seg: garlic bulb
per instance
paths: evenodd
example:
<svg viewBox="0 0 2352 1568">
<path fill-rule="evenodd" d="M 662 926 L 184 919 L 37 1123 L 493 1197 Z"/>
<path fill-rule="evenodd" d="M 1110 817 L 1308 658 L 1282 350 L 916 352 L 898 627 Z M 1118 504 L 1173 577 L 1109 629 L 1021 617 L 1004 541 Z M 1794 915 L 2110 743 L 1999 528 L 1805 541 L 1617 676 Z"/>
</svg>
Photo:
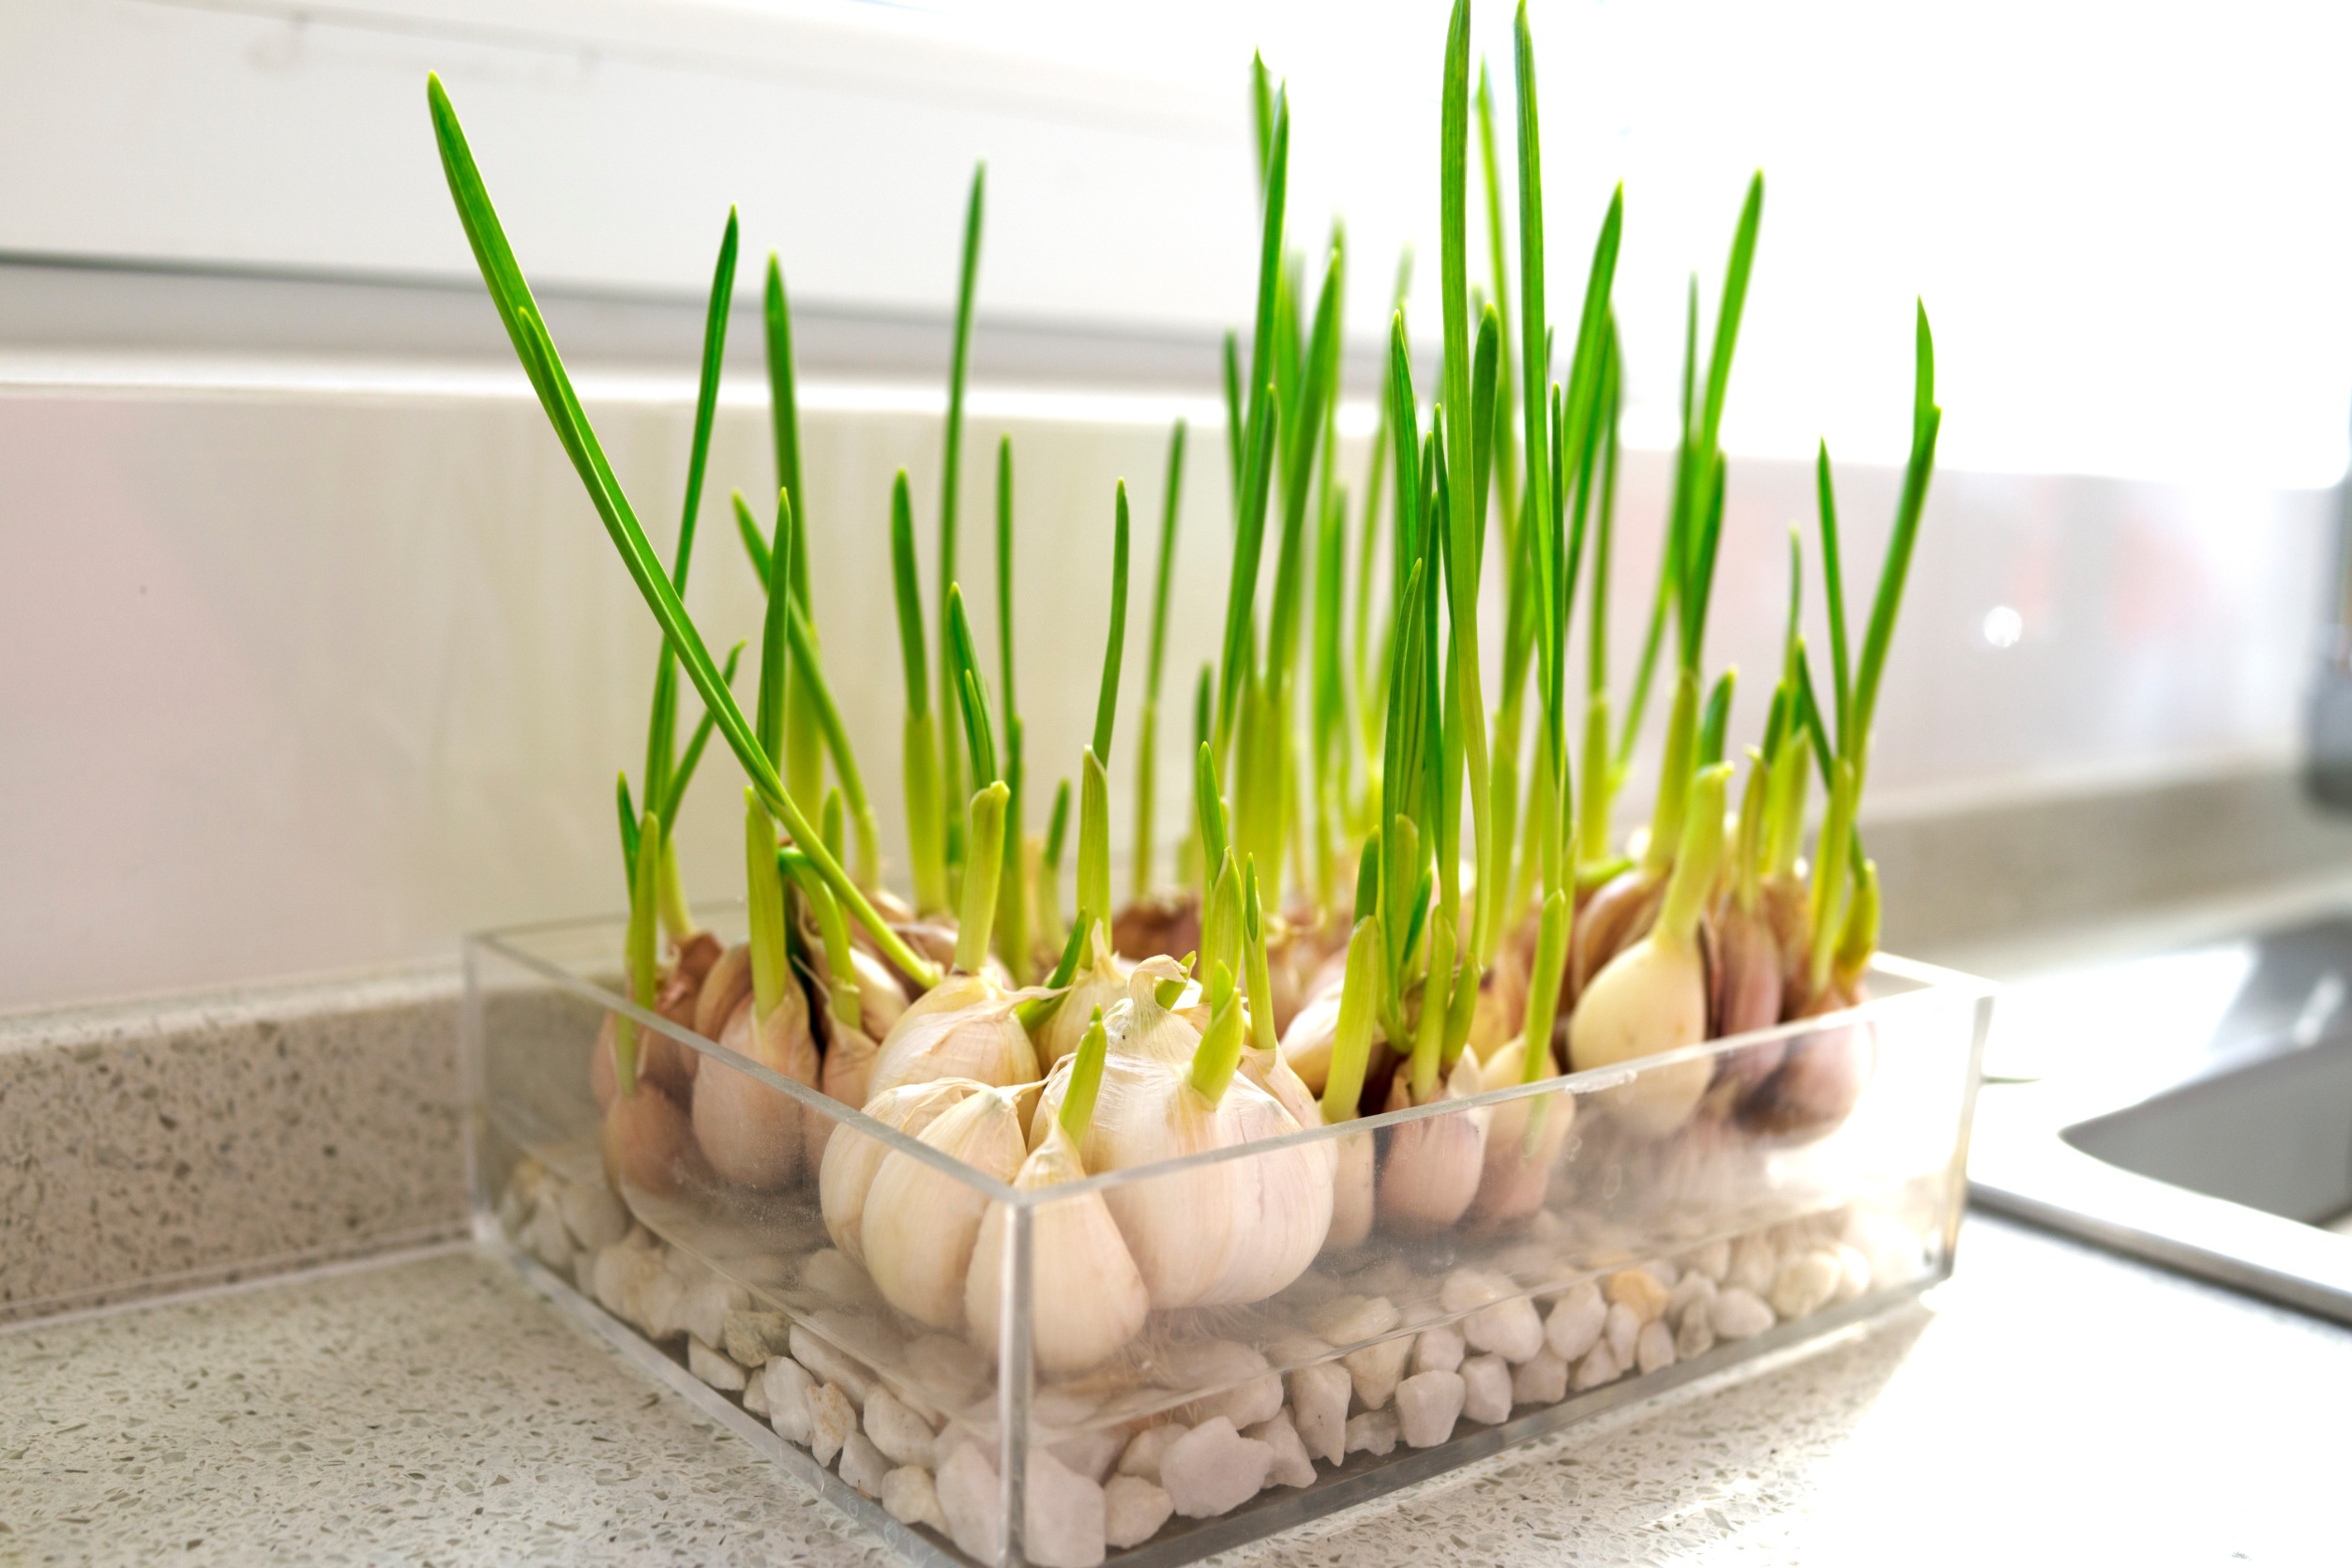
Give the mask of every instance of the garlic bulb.
<svg viewBox="0 0 2352 1568">
<path fill-rule="evenodd" d="M 867 1193 L 860 1227 L 864 1261 L 879 1290 L 895 1308 L 931 1327 L 953 1330 L 963 1323 L 967 1274 L 988 1201 L 971 1183 L 895 1150 L 883 1157 Z M 1020 1169 L 1026 1152 L 1015 1092 L 989 1086 L 972 1093 L 930 1122 L 918 1136 L 924 1144 L 987 1175 L 1009 1184 Z"/>
<path fill-rule="evenodd" d="M 801 1170 L 806 1136 L 804 1106 L 784 1092 L 726 1063 L 713 1063 L 696 1075 L 692 1091 L 692 1121 L 696 1141 L 715 1173 L 724 1181 L 761 1190 L 773 1190 L 790 1183 Z M 756 999 L 746 995 L 727 1022 L 717 1043 L 791 1079 L 814 1087 L 819 1078 L 820 1061 L 804 995 L 797 982 L 788 979 L 765 1018 L 756 1018 Z"/>
<path fill-rule="evenodd" d="M 1090 1193 L 1033 1209 L 1031 1226 L 1033 1344 L 1037 1366 L 1047 1372 L 1078 1371 L 1095 1365 L 1116 1352 L 1140 1330 L 1150 1308 L 1149 1294 L 1103 1194 Z M 1063 1076 L 1066 1093 L 1060 1114 L 1044 1122 L 1041 1136 L 1013 1182 L 1017 1190 L 1034 1191 L 1085 1177 L 1072 1124 L 1082 1133 L 1090 1123 L 1106 1048 L 1098 1011 L 1089 1008 L 1090 1026 Z M 1000 1330 L 1008 1218 L 1004 1205 L 991 1204 L 981 1227 L 965 1286 L 965 1308 L 972 1342 L 992 1349 Z"/>
<path fill-rule="evenodd" d="M 1478 1190 L 1467 1215 L 1473 1226 L 1495 1226 L 1528 1217 L 1543 1205 L 1553 1163 L 1576 1117 L 1576 1098 L 1571 1094 L 1555 1093 L 1513 1100 L 1492 1108 Z M 1527 1082 L 1523 1038 L 1514 1038 L 1482 1064 L 1480 1081 L 1482 1093 Z M 1535 1077 L 1553 1077 L 1557 1069 L 1547 1048 Z"/>
<path fill-rule="evenodd" d="M 848 1124 L 827 1142 L 821 1158 L 819 1182 L 821 1213 L 834 1245 L 853 1260 L 863 1261 L 863 1216 L 873 1179 L 891 1149 L 879 1139 Z M 866 1115 L 896 1131 L 916 1138 L 939 1116 L 987 1086 L 964 1079 L 940 1079 L 908 1086 L 872 1098 L 865 1108 Z"/>
<path fill-rule="evenodd" d="M 1317 1146 L 1294 1146 L 1206 1164 L 1112 1189 L 1105 1195 L 1155 1308 L 1246 1304 L 1272 1296 L 1303 1273 L 1321 1245 L 1333 1214 L 1331 1156 Z M 1129 997 L 1106 1019 L 1111 1038 L 1096 1110 L 1078 1151 L 1086 1170 L 1100 1174 L 1281 1137 L 1300 1130 L 1300 1123 L 1271 1093 L 1237 1073 L 1214 1100 L 1194 1086 L 1192 1055 L 1177 1053 L 1188 1034 L 1197 1054 L 1200 1036 L 1181 1015 L 1160 1007 L 1153 991 L 1163 974 L 1149 961 L 1131 975 Z M 1070 1075 L 1059 1068 L 1040 1098 L 1041 1118 L 1058 1108 Z"/>
<path fill-rule="evenodd" d="M 1707 1037 L 1708 986 L 1696 930 L 1702 901 L 1712 886 L 1722 852 L 1726 763 L 1701 770 L 1692 788 L 1681 849 L 1665 898 L 1650 932 L 1609 960 L 1583 991 L 1570 1023 L 1570 1061 L 1578 1072 L 1649 1058 L 1699 1044 Z M 1691 1116 L 1713 1076 L 1712 1060 L 1701 1057 L 1671 1063 L 1644 1065 L 1631 1081 L 1601 1092 L 1598 1097 L 1618 1123 L 1637 1137 L 1657 1138 L 1676 1130 Z"/>
<path fill-rule="evenodd" d="M 953 973 L 907 1007 L 881 1043 L 868 1080 L 868 1100 L 908 1084 L 943 1078 L 963 1078 L 995 1087 L 1035 1081 L 1039 1075 L 1035 1049 L 1015 1013 L 1025 993 L 1008 990 L 985 974 Z"/>
<path fill-rule="evenodd" d="M 1414 1237 L 1440 1234 L 1462 1216 L 1478 1190 L 1491 1110 L 1483 1108 L 1472 1110 L 1452 1110 L 1405 1123 L 1391 1129 L 1387 1158 L 1378 1176 L 1378 1215 L 1381 1229 L 1396 1235 Z M 1469 1098 L 1480 1091 L 1479 1064 L 1466 1050 L 1426 1104 Z M 1387 1109 L 1397 1110 L 1413 1105 L 1409 1074 L 1401 1068 L 1392 1080 Z"/>
</svg>

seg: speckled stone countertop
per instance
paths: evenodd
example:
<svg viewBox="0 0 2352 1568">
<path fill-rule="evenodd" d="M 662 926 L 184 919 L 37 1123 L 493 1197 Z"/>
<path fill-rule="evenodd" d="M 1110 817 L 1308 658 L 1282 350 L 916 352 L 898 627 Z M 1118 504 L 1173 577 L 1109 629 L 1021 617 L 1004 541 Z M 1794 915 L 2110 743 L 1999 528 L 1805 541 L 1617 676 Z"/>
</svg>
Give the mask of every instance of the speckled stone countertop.
<svg viewBox="0 0 2352 1568">
<path fill-rule="evenodd" d="M 2352 1333 L 1994 1219 L 1969 1219 L 1955 1279 L 1869 1334 L 1726 1390 L 1668 1395 L 1216 1560 L 1224 1564 L 1421 1568 L 1558 1563 L 2317 1562 L 2344 1560 L 2343 1413 L 2352 1407 Z M 0 1562 L 880 1563 L 881 1545 L 563 1317 L 492 1259 L 461 1249 L 0 1333 Z"/>
</svg>

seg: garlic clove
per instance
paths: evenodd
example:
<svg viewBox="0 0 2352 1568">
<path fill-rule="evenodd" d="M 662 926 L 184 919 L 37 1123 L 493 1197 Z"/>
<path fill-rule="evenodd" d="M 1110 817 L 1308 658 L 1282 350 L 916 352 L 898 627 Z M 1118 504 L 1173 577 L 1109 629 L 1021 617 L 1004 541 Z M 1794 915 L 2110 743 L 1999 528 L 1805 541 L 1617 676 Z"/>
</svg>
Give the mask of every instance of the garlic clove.
<svg viewBox="0 0 2352 1568">
<path fill-rule="evenodd" d="M 1334 1184 L 1333 1215 L 1325 1242 L 1325 1251 L 1348 1249 L 1360 1245 L 1370 1236 L 1376 1213 L 1376 1142 L 1370 1132 L 1356 1132 L 1334 1141 L 1336 1153 Z"/>
<path fill-rule="evenodd" d="M 1148 1292 L 1103 1195 L 1091 1193 L 1041 1206 L 1032 1213 L 1032 1311 L 1035 1364 L 1046 1373 L 1074 1372 L 1093 1366 L 1115 1353 L 1139 1332 L 1150 1307 Z M 971 1339 L 984 1349 L 994 1349 L 1001 1322 L 1008 1210 L 991 1203 L 980 1226 L 963 1298 Z M 1038 1145 L 1024 1161 L 1012 1184 L 1030 1192 L 1086 1176 L 1076 1144 L 1058 1123 L 1048 1122 Z"/>
<path fill-rule="evenodd" d="M 1667 878 L 1635 867 L 1619 874 L 1597 889 L 1576 910 L 1571 936 L 1567 988 L 1561 1011 L 1569 1000 L 1577 999 L 1614 957 L 1647 934 L 1663 902 Z"/>
<path fill-rule="evenodd" d="M 1387 1158 L 1379 1174 L 1377 1196 L 1379 1222 L 1383 1231 L 1417 1238 L 1440 1233 L 1460 1218 L 1475 1196 L 1482 1172 L 1490 1109 L 1450 1111 L 1407 1123 L 1391 1129 Z M 1465 1051 L 1428 1103 L 1470 1097 L 1478 1092 L 1479 1064 Z M 1400 1071 L 1392 1078 L 1388 1109 L 1402 1109 L 1413 1104 L 1408 1072 Z"/>
<path fill-rule="evenodd" d="M 1576 1097 L 1567 1093 L 1547 1093 L 1506 1102 L 1492 1108 L 1479 1187 L 1467 1216 L 1471 1224 L 1484 1227 L 1502 1225 L 1531 1215 L 1543 1205 L 1553 1164 L 1576 1118 Z M 1481 1069 L 1482 1093 L 1524 1082 L 1524 1040 L 1515 1038 L 1496 1051 Z M 1531 1149 L 1527 1132 L 1538 1106 L 1544 1107 Z M 1558 1068 L 1547 1053 L 1541 1077 L 1553 1077 Z"/>
<path fill-rule="evenodd" d="M 820 1162 L 820 1203 L 826 1229 L 836 1246 L 853 1261 L 863 1262 L 863 1217 L 873 1180 L 891 1149 L 881 1140 L 852 1126 L 842 1126 L 825 1147 Z M 864 1108 L 868 1117 L 910 1137 L 919 1136 L 937 1117 L 987 1086 L 964 1079 L 939 1079 L 907 1086 L 873 1097 Z"/>
<path fill-rule="evenodd" d="M 893 970 L 867 948 L 853 946 L 852 952 L 853 975 L 860 988 L 861 1020 L 864 1032 L 875 1041 L 884 1038 L 909 1006 L 907 996 Z"/>
<path fill-rule="evenodd" d="M 895 1150 L 883 1157 L 867 1192 L 860 1228 L 865 1264 L 887 1302 L 908 1316 L 934 1328 L 956 1329 L 963 1323 L 966 1278 L 988 1200 L 968 1182 Z M 1013 1093 L 989 1087 L 968 1096 L 927 1125 L 918 1136 L 925 1144 L 995 1179 L 1010 1183 L 1024 1162 L 1025 1145 Z"/>
<path fill-rule="evenodd" d="M 710 970 L 697 1001 L 692 1025 L 696 1033 L 715 1041 L 743 999 L 750 995 L 753 985 L 749 945 L 738 944 L 727 949 Z"/>
<path fill-rule="evenodd" d="M 1060 1003 L 1039 1031 L 1037 1041 L 1039 1066 L 1048 1070 L 1077 1049 L 1097 1007 L 1108 1013 L 1129 995 L 1129 975 L 1134 966 L 1117 958 L 1107 946 L 1098 924 L 1090 938 L 1091 960 L 1075 974 Z"/>
<path fill-rule="evenodd" d="M 789 1094 L 737 1069 L 716 1063 L 696 1075 L 692 1091 L 692 1121 L 696 1141 L 714 1172 L 723 1181 L 761 1190 L 774 1190 L 786 1184 L 801 1171 L 805 1138 L 804 1108 Z M 753 998 L 746 996 L 723 1029 L 717 1043 L 791 1079 L 815 1087 L 821 1066 L 804 997 L 797 984 L 788 984 L 766 1018 L 755 1021 Z"/>
<path fill-rule="evenodd" d="M 1624 1063 L 1696 1045 L 1706 1037 L 1707 988 L 1702 960 L 1696 943 L 1680 947 L 1645 937 L 1611 959 L 1586 989 L 1570 1022 L 1570 1062 L 1576 1072 Z M 1638 1137 L 1655 1138 L 1675 1131 L 1690 1117 L 1712 1077 L 1713 1063 L 1703 1058 L 1665 1065 L 1642 1065 L 1633 1080 L 1600 1092 L 1596 1097 L 1621 1125 Z"/>
<path fill-rule="evenodd" d="M 1279 1048 L 1282 1059 L 1311 1093 L 1319 1096 L 1327 1081 L 1339 1015 L 1342 988 L 1336 979 L 1306 1002 L 1282 1034 Z"/>
<path fill-rule="evenodd" d="M 616 1094 L 606 1109 L 600 1130 L 600 1150 L 608 1177 L 624 1194 L 633 1189 L 660 1197 L 673 1193 L 701 1175 L 701 1161 L 687 1115 L 668 1096 L 641 1081 L 635 1093 Z"/>
<path fill-rule="evenodd" d="M 1024 994 L 1009 990 L 986 975 L 951 974 L 906 1009 L 882 1042 L 868 1079 L 868 1099 L 911 1083 L 946 1078 L 962 1078 L 995 1087 L 1033 1081 L 1040 1076 L 1034 1048 L 1014 1011 Z"/>
</svg>

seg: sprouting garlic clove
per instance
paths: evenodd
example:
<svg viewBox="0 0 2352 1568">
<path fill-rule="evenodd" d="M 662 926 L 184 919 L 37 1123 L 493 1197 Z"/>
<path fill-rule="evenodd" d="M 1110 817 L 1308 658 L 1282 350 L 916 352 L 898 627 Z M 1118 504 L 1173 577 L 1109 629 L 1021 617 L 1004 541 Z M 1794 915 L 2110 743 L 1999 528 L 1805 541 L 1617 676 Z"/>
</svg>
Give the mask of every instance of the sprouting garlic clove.
<svg viewBox="0 0 2352 1568">
<path fill-rule="evenodd" d="M 633 1189 L 656 1196 L 669 1195 L 701 1175 L 701 1162 L 687 1114 L 668 1096 L 641 1080 L 634 1093 L 616 1094 L 606 1109 L 600 1131 L 600 1151 L 609 1180 L 625 1194 Z"/>
<path fill-rule="evenodd" d="M 1605 883 L 1578 906 L 1572 929 L 1566 996 L 1561 1000 L 1578 999 L 1614 957 L 1646 935 L 1664 901 L 1666 878 L 1634 867 Z"/>
<path fill-rule="evenodd" d="M 1139 1332 L 1150 1307 L 1148 1292 L 1103 1195 L 1090 1193 L 1040 1206 L 1033 1212 L 1031 1310 L 1035 1361 L 1040 1370 L 1056 1373 L 1083 1370 L 1104 1362 Z M 964 1303 L 971 1340 L 985 1350 L 994 1349 L 1001 1323 L 1007 1213 L 1003 1205 L 991 1203 L 982 1222 L 967 1276 Z M 1049 1122 L 1012 1184 L 1018 1190 L 1033 1191 L 1082 1179 L 1086 1174 L 1076 1144 L 1058 1123 Z"/>
<path fill-rule="evenodd" d="M 906 1009 L 882 1042 L 868 1079 L 868 1099 L 908 1084 L 943 1078 L 961 1078 L 993 1086 L 1033 1082 L 1039 1076 L 1035 1049 L 1014 1011 L 1021 998 L 987 975 L 951 974 Z"/>
<path fill-rule="evenodd" d="M 706 1039 L 716 1039 L 743 1000 L 751 994 L 753 979 L 749 944 L 740 943 L 727 949 L 710 969 L 697 1000 L 692 1027 Z"/>
<path fill-rule="evenodd" d="M 1533 1214 L 1544 1201 L 1553 1164 L 1576 1118 L 1576 1097 L 1566 1093 L 1550 1093 L 1512 1100 L 1493 1108 L 1478 1190 L 1468 1214 L 1470 1224 L 1485 1227 L 1503 1225 Z M 1501 1089 L 1524 1081 L 1524 1040 L 1515 1037 L 1487 1059 L 1481 1070 L 1481 1092 Z M 1547 1052 L 1540 1077 L 1555 1077 L 1558 1068 Z M 1541 1106 L 1541 1121 L 1530 1144 L 1529 1126 Z"/>
<path fill-rule="evenodd" d="M 953 1330 L 963 1325 L 966 1277 L 988 1201 L 970 1183 L 897 1151 L 884 1156 L 867 1192 L 860 1227 L 865 1264 L 885 1299 L 901 1312 L 931 1327 Z M 1010 1182 L 1019 1170 L 1026 1153 L 1014 1092 L 987 1087 L 968 1096 L 931 1122 L 918 1136 L 925 1144 L 999 1181 Z"/>
<path fill-rule="evenodd" d="M 865 1033 L 877 1042 L 885 1037 L 910 1005 L 904 989 L 887 964 L 866 948 L 853 946 L 852 952 L 853 975 L 860 988 L 861 1022 Z"/>
<path fill-rule="evenodd" d="M 873 1180 L 891 1149 L 878 1138 L 852 1126 L 842 1126 L 828 1142 L 821 1158 L 819 1185 L 822 1216 L 836 1247 L 854 1261 L 863 1262 L 863 1217 Z M 939 1079 L 906 1086 L 870 1098 L 865 1114 L 894 1130 L 916 1137 L 942 1113 L 987 1087 L 968 1079 Z"/>
<path fill-rule="evenodd" d="M 827 1096 L 849 1108 L 862 1108 L 867 1099 L 871 1067 L 878 1051 L 877 1043 L 861 1029 L 846 1025 L 831 1019 L 830 1036 L 823 1055 L 820 1086 Z M 835 1117 L 811 1109 L 807 1124 L 807 1151 L 812 1168 L 821 1166 L 822 1155 L 838 1123 Z"/>
<path fill-rule="evenodd" d="M 1707 984 L 1696 942 L 1680 945 L 1644 938 L 1612 958 L 1586 989 L 1570 1022 L 1570 1061 L 1576 1072 L 1631 1063 L 1701 1043 L 1706 1035 Z M 1633 1080 L 1603 1091 L 1596 1096 L 1619 1123 L 1638 1137 L 1655 1138 L 1675 1131 L 1688 1120 L 1712 1078 L 1712 1062 L 1702 1057 L 1668 1064 L 1640 1064 Z"/>
<path fill-rule="evenodd" d="M 1378 1177 L 1378 1218 L 1382 1230 L 1400 1236 L 1416 1237 L 1439 1234 L 1459 1220 L 1476 1194 L 1482 1170 L 1490 1111 L 1484 1109 L 1450 1111 L 1408 1122 L 1392 1129 L 1387 1157 Z M 1426 1103 L 1468 1098 L 1478 1093 L 1479 1065 L 1466 1050 Z M 1392 1079 L 1388 1109 L 1402 1109 L 1413 1104 L 1409 1072 L 1401 1068 Z"/>
<path fill-rule="evenodd" d="M 696 1141 L 713 1170 L 722 1181 L 761 1190 L 773 1190 L 787 1184 L 802 1169 L 805 1137 L 804 1108 L 789 1094 L 737 1069 L 716 1063 L 696 1075 L 692 1093 L 692 1120 Z M 784 986 L 778 1003 L 764 1018 L 755 1019 L 755 1001 L 747 995 L 726 1023 L 717 1043 L 792 1080 L 815 1087 L 821 1066 L 804 997 L 797 983 Z"/>
<path fill-rule="evenodd" d="M 1039 1032 L 1037 1042 L 1039 1067 L 1048 1070 L 1077 1049 L 1097 1008 L 1107 1013 L 1128 995 L 1129 975 L 1134 966 L 1118 959 L 1106 944 L 1098 924 L 1090 938 L 1090 960 L 1074 976 L 1060 1003 Z"/>
</svg>

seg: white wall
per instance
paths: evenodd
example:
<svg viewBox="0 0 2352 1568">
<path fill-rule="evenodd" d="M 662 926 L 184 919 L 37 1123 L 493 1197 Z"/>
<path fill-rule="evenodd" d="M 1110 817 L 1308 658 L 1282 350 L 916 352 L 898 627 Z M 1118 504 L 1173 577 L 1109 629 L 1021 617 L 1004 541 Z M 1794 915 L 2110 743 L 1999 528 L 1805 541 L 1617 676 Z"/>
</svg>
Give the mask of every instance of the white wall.
<svg viewBox="0 0 2352 1568">
<path fill-rule="evenodd" d="M 651 626 L 520 376 L 375 368 L 53 358 L 0 366 L 0 1007 L 226 983 L 445 954 L 463 928 L 610 910 L 621 903 L 611 793 L 614 769 L 638 770 L 655 642 Z M 2039 790 L 2075 776 L 2203 768 L 2287 753 L 2317 609 L 2329 495 L 1952 474 L 1937 479 L 1887 683 L 1874 790 L 1887 807 L 1928 792 Z M 963 513 L 967 581 L 988 584 L 990 453 L 999 431 L 1014 433 L 1019 478 L 1019 656 L 1036 818 L 1088 729 L 1104 626 L 1112 481 L 1125 475 L 1138 504 L 1136 597 L 1114 771 L 1114 837 L 1124 847 L 1147 585 L 1168 418 L 1194 417 L 1165 732 L 1181 737 L 1189 678 L 1217 639 L 1228 533 L 1224 442 L 1213 409 L 1149 399 L 1049 399 L 977 389 L 972 400 Z M 935 391 L 811 386 L 806 420 L 820 623 L 870 781 L 895 799 L 900 686 L 887 573 L 886 492 L 896 466 L 912 471 L 929 595 L 938 444 Z M 1812 515 L 1807 468 L 1736 459 L 1711 657 L 1740 662 L 1751 678 L 1738 733 L 1758 723 L 1785 593 L 1785 526 Z M 689 602 L 717 641 L 752 632 L 757 607 L 724 506 L 726 486 L 769 487 L 764 406 L 741 386 L 723 412 Z M 582 380 L 589 406 L 657 542 L 673 527 L 691 407 L 685 382 Z M 1652 572 L 1664 460 L 1637 454 L 1627 484 L 1617 605 L 1621 691 Z M 708 897 L 732 897 L 740 875 L 733 764 L 715 755 L 687 814 L 688 885 Z M 1893 474 L 1854 470 L 1842 487 L 1858 615 L 1893 496 Z M 1984 613 L 1998 603 L 2020 611 L 2024 639 L 2002 652 L 1983 641 Z M 1165 746 L 1162 822 L 1179 825 L 1182 746 Z M 994 624 L 985 590 L 974 617 L 985 643 Z M 902 841 L 885 805 L 885 851 Z"/>
</svg>

